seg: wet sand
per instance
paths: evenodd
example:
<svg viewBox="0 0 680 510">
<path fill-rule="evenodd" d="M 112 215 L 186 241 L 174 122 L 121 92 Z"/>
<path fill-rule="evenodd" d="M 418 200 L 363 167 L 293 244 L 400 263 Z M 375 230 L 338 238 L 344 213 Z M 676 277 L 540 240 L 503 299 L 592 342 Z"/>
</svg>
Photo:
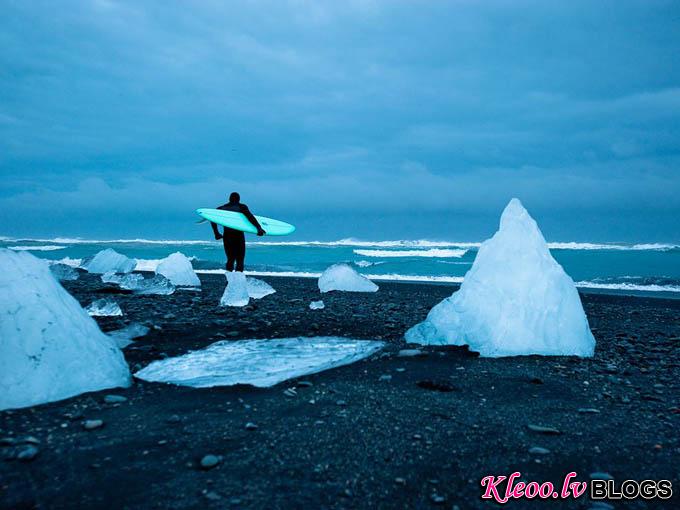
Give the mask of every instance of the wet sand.
<svg viewBox="0 0 680 510">
<path fill-rule="evenodd" d="M 680 301 L 591 294 L 581 296 L 597 343 L 594 359 L 524 357 L 485 360 L 462 348 L 424 348 L 421 356 L 400 357 L 405 329 L 422 320 L 432 306 L 456 290 L 457 286 L 381 282 L 377 294 L 332 293 L 323 295 L 325 310 L 309 310 L 309 302 L 320 298 L 314 279 L 263 278 L 278 291 L 241 309 L 217 307 L 225 282 L 221 275 L 201 275 L 202 292 L 179 291 L 170 296 L 137 296 L 106 287 L 97 278 L 86 274 L 64 286 L 84 305 L 107 295 L 116 299 L 125 313 L 123 317 L 97 319 L 106 332 L 135 320 L 152 326 L 152 331 L 124 351 L 133 371 L 163 357 L 179 355 L 221 340 L 329 335 L 386 341 L 386 349 L 367 360 L 265 389 L 246 387 L 195 389 L 138 381 L 130 388 L 92 393 L 29 409 L 0 412 L 0 508 L 456 508 L 500 508 L 481 499 L 480 478 L 520 471 L 524 479 L 559 483 L 569 471 L 577 471 L 579 481 L 598 471 L 611 474 L 615 479 L 670 479 L 680 491 Z M 555 503 L 516 501 L 507 508 L 589 508 L 586 496 L 576 500 Z M 676 495 L 672 501 L 627 502 L 625 508 L 671 508 L 679 502 Z M 33 443 L 39 453 L 30 460 L 16 460 L 17 452 Z M 532 431 L 529 424 L 555 428 L 553 435 Z M 87 420 L 102 420 L 102 426 L 87 431 L 82 424 Z M 216 466 L 200 466 L 205 455 L 215 455 Z M 548 454 L 529 454 L 531 447 L 547 448 Z M 108 395 L 121 395 L 127 400 L 115 403 Z"/>
</svg>

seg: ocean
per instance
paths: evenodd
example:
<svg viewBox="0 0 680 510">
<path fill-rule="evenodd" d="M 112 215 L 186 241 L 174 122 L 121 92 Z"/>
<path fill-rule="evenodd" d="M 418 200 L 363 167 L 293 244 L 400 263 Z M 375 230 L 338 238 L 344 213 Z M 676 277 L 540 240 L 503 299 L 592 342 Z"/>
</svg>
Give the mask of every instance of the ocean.
<svg viewBox="0 0 680 510">
<path fill-rule="evenodd" d="M 246 271 L 256 275 L 316 277 L 332 263 L 347 262 L 371 279 L 430 282 L 461 282 L 473 261 L 480 243 L 470 242 L 416 240 L 370 241 L 345 239 L 336 241 L 249 241 L 246 262 Z M 574 280 L 581 291 L 631 294 L 658 297 L 680 298 L 680 244 L 645 244 L 553 242 L 548 244 L 554 257 Z M 78 266 L 83 260 L 106 248 L 110 248 L 137 260 L 137 270 L 153 270 L 160 259 L 178 250 L 190 258 L 197 272 L 217 272 L 224 268 L 224 254 L 221 241 L 205 240 L 151 240 L 141 239 L 95 240 L 58 238 L 48 239 L 24 239 L 0 237 L 0 246 L 14 250 L 26 250 L 39 257 Z"/>
</svg>

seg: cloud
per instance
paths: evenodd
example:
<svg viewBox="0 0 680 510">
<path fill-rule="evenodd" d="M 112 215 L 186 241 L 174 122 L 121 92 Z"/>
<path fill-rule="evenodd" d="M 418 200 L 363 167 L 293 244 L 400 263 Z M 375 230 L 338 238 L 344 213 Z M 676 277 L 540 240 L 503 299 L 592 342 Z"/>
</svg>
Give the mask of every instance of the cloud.
<svg viewBox="0 0 680 510">
<path fill-rule="evenodd" d="M 205 202 L 219 201 L 226 191 L 236 187 L 269 210 L 285 215 L 358 215 L 411 217 L 409 211 L 425 211 L 450 216 L 461 211 L 481 217 L 495 213 L 509 195 L 519 195 L 537 210 L 566 218 L 587 214 L 636 216 L 662 222 L 659 236 L 678 236 L 670 216 L 680 212 L 677 172 L 680 149 L 680 67 L 674 65 L 680 45 L 677 4 L 664 2 L 595 3 L 583 1 L 550 3 L 533 1 L 483 3 L 464 1 L 418 4 L 402 1 L 313 2 L 260 0 L 237 5 L 210 1 L 190 5 L 164 3 L 103 0 L 62 4 L 56 15 L 50 2 L 8 3 L 0 28 L 0 219 L 22 234 L 47 227 L 43 217 L 53 218 L 51 228 L 88 231 L 93 224 L 74 219 L 86 214 L 117 214 L 119 230 L 143 228 L 140 218 L 169 218 L 163 228 L 180 225 L 187 212 Z M 574 235 L 587 235 L 590 227 L 606 234 L 607 223 L 574 227 Z M 421 225 L 414 221 L 407 236 L 419 237 Z M 644 228 L 630 233 L 646 241 Z"/>
</svg>

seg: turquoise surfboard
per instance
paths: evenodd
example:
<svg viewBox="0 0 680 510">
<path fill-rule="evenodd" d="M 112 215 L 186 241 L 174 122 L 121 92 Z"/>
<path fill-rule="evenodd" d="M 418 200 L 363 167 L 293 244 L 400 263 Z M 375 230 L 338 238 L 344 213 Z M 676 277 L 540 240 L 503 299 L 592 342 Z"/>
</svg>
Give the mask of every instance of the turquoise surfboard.
<svg viewBox="0 0 680 510">
<path fill-rule="evenodd" d="M 206 220 L 226 227 L 250 233 L 257 233 L 256 227 L 241 213 L 217 209 L 205 208 L 199 208 L 195 212 Z M 271 218 L 254 215 L 268 236 L 278 236 L 289 235 L 295 231 L 295 227 L 291 224 Z"/>
</svg>

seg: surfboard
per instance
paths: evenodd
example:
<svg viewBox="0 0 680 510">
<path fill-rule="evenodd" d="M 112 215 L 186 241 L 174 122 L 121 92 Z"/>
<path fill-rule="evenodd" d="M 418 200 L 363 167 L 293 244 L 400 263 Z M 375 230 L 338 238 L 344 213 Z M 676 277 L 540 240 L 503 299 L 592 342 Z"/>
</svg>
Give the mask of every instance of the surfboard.
<svg viewBox="0 0 680 510">
<path fill-rule="evenodd" d="M 257 233 L 256 227 L 241 213 L 209 208 L 199 208 L 195 212 L 205 220 L 230 228 L 249 233 Z M 281 236 L 288 235 L 294 232 L 296 228 L 291 224 L 278 220 L 262 216 L 254 215 L 268 236 Z"/>
</svg>

